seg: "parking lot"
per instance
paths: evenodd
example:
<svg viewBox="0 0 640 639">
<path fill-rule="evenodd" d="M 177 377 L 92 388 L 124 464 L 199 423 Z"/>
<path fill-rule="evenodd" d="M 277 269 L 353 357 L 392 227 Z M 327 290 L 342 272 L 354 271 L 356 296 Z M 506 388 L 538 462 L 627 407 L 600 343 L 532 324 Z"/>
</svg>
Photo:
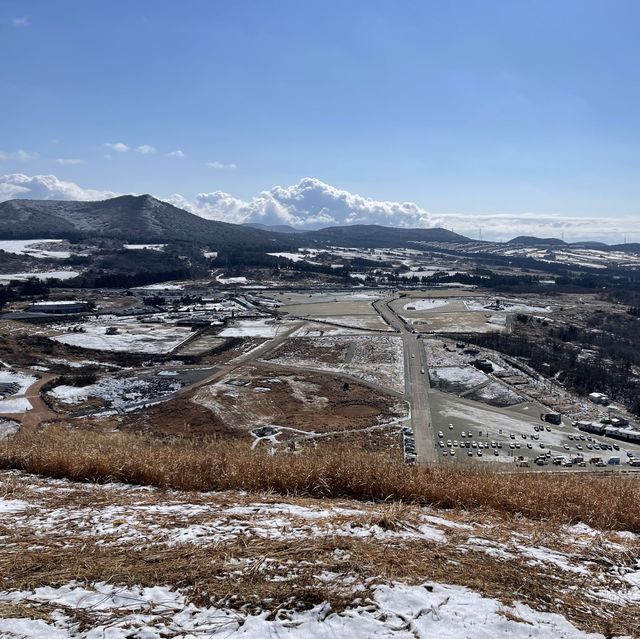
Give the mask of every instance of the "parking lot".
<svg viewBox="0 0 640 639">
<path fill-rule="evenodd" d="M 511 463 L 519 456 L 526 457 L 532 464 L 537 457 L 544 456 L 549 460 L 561 456 L 567 460 L 580 456 L 584 458 L 586 465 L 592 466 L 589 460 L 601 458 L 606 464 L 611 457 L 620 457 L 621 463 L 626 464 L 628 457 L 627 453 L 640 457 L 640 447 L 629 443 L 580 432 L 565 420 L 559 426 L 540 421 L 540 413 L 546 411 L 536 403 L 530 402 L 506 409 L 501 409 L 431 390 L 429 396 L 433 423 L 436 452 L 443 459 L 462 461 L 487 461 Z"/>
</svg>

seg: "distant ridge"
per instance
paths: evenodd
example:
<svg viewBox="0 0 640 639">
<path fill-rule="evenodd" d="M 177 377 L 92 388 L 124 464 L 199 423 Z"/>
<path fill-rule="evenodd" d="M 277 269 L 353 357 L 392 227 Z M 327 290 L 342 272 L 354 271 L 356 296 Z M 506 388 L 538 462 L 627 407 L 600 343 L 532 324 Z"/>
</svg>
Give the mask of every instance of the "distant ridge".
<svg viewBox="0 0 640 639">
<path fill-rule="evenodd" d="M 567 246 L 568 244 L 563 240 L 556 238 L 540 238 L 533 236 L 518 236 L 508 241 L 507 244 L 514 244 L 533 247 L 540 246 Z"/>
<path fill-rule="evenodd" d="M 304 233 L 305 231 L 296 228 L 289 225 L 284 224 L 280 225 L 268 225 L 257 223 L 244 223 L 243 226 L 249 227 L 266 231 L 277 233 Z"/>
<path fill-rule="evenodd" d="M 400 247 L 416 247 L 416 243 L 427 242 L 460 243 L 468 243 L 473 240 L 443 228 L 400 228 L 375 225 L 353 225 L 349 226 L 331 227 L 305 233 L 304 237 L 318 242 L 345 246 L 367 248 Z"/>
</svg>

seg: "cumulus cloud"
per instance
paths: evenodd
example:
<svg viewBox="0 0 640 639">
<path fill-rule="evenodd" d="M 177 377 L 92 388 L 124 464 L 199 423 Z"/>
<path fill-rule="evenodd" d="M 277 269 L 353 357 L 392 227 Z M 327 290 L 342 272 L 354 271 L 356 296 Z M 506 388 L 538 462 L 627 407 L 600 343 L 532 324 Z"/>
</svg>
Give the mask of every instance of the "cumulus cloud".
<svg viewBox="0 0 640 639">
<path fill-rule="evenodd" d="M 17 160 L 22 161 L 26 161 L 38 159 L 39 155 L 37 152 L 28 152 L 22 149 L 18 149 L 17 151 L 13 152 L 8 152 L 0 151 L 0 161 Z"/>
<path fill-rule="evenodd" d="M 351 224 L 375 224 L 405 227 L 418 227 L 431 226 L 430 214 L 414 203 L 373 200 L 329 185 L 315 178 L 305 178 L 296 184 L 288 187 L 277 186 L 248 201 L 241 200 L 227 193 L 216 191 L 208 193 L 199 193 L 193 201 L 173 195 L 173 201 L 180 201 L 183 207 L 204 217 L 235 222 L 258 222 L 266 224 L 288 224 L 301 228 L 319 228 L 323 226 Z"/>
<path fill-rule="evenodd" d="M 110 149 L 119 153 L 125 153 L 129 151 L 131 147 L 121 142 L 115 143 L 105 143 L 104 146 Z"/>
<path fill-rule="evenodd" d="M 185 158 L 185 154 L 182 150 L 178 149 L 165 154 L 169 157 Z"/>
<path fill-rule="evenodd" d="M 150 154 L 154 154 L 157 152 L 156 148 L 152 146 L 147 144 L 144 144 L 139 146 L 135 149 L 138 153 L 146 155 Z"/>
<path fill-rule="evenodd" d="M 19 173 L 0 175 L 0 201 L 17 198 L 24 199 L 67 200 L 83 200 L 87 201 L 104 199 L 116 196 L 114 192 L 83 188 L 72 182 L 59 180 L 55 175 L 39 175 L 29 176 Z"/>
<path fill-rule="evenodd" d="M 222 169 L 220 170 L 229 169 L 236 169 L 237 165 L 234 163 L 230 163 L 226 164 L 216 161 L 212 161 L 214 162 L 208 162 L 207 165 L 208 166 L 215 169 Z"/>
<path fill-rule="evenodd" d="M 79 165 L 84 163 L 85 162 L 81 159 L 65 158 L 57 158 L 56 157 L 55 162 L 62 165 Z"/>
<path fill-rule="evenodd" d="M 12 19 L 12 23 L 14 27 L 21 28 L 25 27 L 30 26 L 29 17 L 27 16 L 23 16 L 21 17 L 17 17 Z"/>
</svg>

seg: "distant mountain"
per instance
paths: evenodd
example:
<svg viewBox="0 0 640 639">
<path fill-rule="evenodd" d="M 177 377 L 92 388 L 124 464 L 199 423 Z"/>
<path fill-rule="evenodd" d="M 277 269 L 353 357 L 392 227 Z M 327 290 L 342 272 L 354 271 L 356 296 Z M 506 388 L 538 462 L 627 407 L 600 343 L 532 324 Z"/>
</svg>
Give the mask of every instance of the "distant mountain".
<svg viewBox="0 0 640 639">
<path fill-rule="evenodd" d="M 304 233 L 305 231 L 285 224 L 279 225 L 266 225 L 258 223 L 244 223 L 243 226 L 249 227 L 266 231 L 278 233 Z"/>
<path fill-rule="evenodd" d="M 556 238 L 540 238 L 532 236 L 518 236 L 508 241 L 507 244 L 514 244 L 524 246 L 538 247 L 539 246 L 567 246 L 567 243 L 560 239 Z"/>
<path fill-rule="evenodd" d="M 303 238 L 318 243 L 351 247 L 372 248 L 395 247 L 416 247 L 416 243 L 423 242 L 464 243 L 472 242 L 469 238 L 441 228 L 415 228 L 411 229 L 390 227 L 375 225 L 351 225 L 353 226 L 330 227 L 314 231 L 305 232 Z"/>
<path fill-rule="evenodd" d="M 135 196 L 126 195 L 101 201 L 92 202 L 18 199 L 0 203 L 0 238 L 9 239 L 70 238 L 95 237 L 116 238 L 134 242 L 154 242 L 183 241 L 220 248 L 239 246 L 255 249 L 293 246 L 286 236 L 258 229 L 205 219 L 148 195 Z"/>
</svg>

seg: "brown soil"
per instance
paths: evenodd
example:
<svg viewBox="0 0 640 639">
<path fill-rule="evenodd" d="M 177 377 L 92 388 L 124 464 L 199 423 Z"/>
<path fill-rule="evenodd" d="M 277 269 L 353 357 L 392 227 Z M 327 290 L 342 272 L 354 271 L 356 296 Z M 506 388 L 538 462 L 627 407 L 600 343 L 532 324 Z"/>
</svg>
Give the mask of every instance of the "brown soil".
<svg viewBox="0 0 640 639">
<path fill-rule="evenodd" d="M 248 437 L 247 433 L 223 422 L 214 413 L 203 406 L 194 403 L 189 399 L 193 393 L 189 393 L 170 401 L 159 404 L 138 412 L 129 414 L 116 418 L 112 418 L 116 425 L 123 430 L 132 430 L 138 432 L 148 432 L 161 436 L 212 437 L 221 437 L 227 439 L 233 439 Z"/>
<path fill-rule="evenodd" d="M 249 430 L 264 425 L 279 425 L 312 432 L 328 432 L 367 428 L 398 416 L 393 410 L 399 402 L 396 398 L 353 381 L 346 382 L 338 376 L 332 374 L 288 372 L 262 365 L 258 367 L 244 367 L 215 385 L 198 390 L 194 395 L 194 401 L 205 403 L 211 408 L 210 415 L 216 415 L 223 423 L 234 424 L 236 428 Z"/>
<path fill-rule="evenodd" d="M 330 347 L 321 347 L 314 340 L 301 338 L 290 338 L 265 359 L 273 359 L 284 360 L 288 358 L 303 359 L 308 359 L 313 362 L 331 365 L 338 365 L 344 363 L 348 351 L 349 343 L 345 340 Z"/>
</svg>

